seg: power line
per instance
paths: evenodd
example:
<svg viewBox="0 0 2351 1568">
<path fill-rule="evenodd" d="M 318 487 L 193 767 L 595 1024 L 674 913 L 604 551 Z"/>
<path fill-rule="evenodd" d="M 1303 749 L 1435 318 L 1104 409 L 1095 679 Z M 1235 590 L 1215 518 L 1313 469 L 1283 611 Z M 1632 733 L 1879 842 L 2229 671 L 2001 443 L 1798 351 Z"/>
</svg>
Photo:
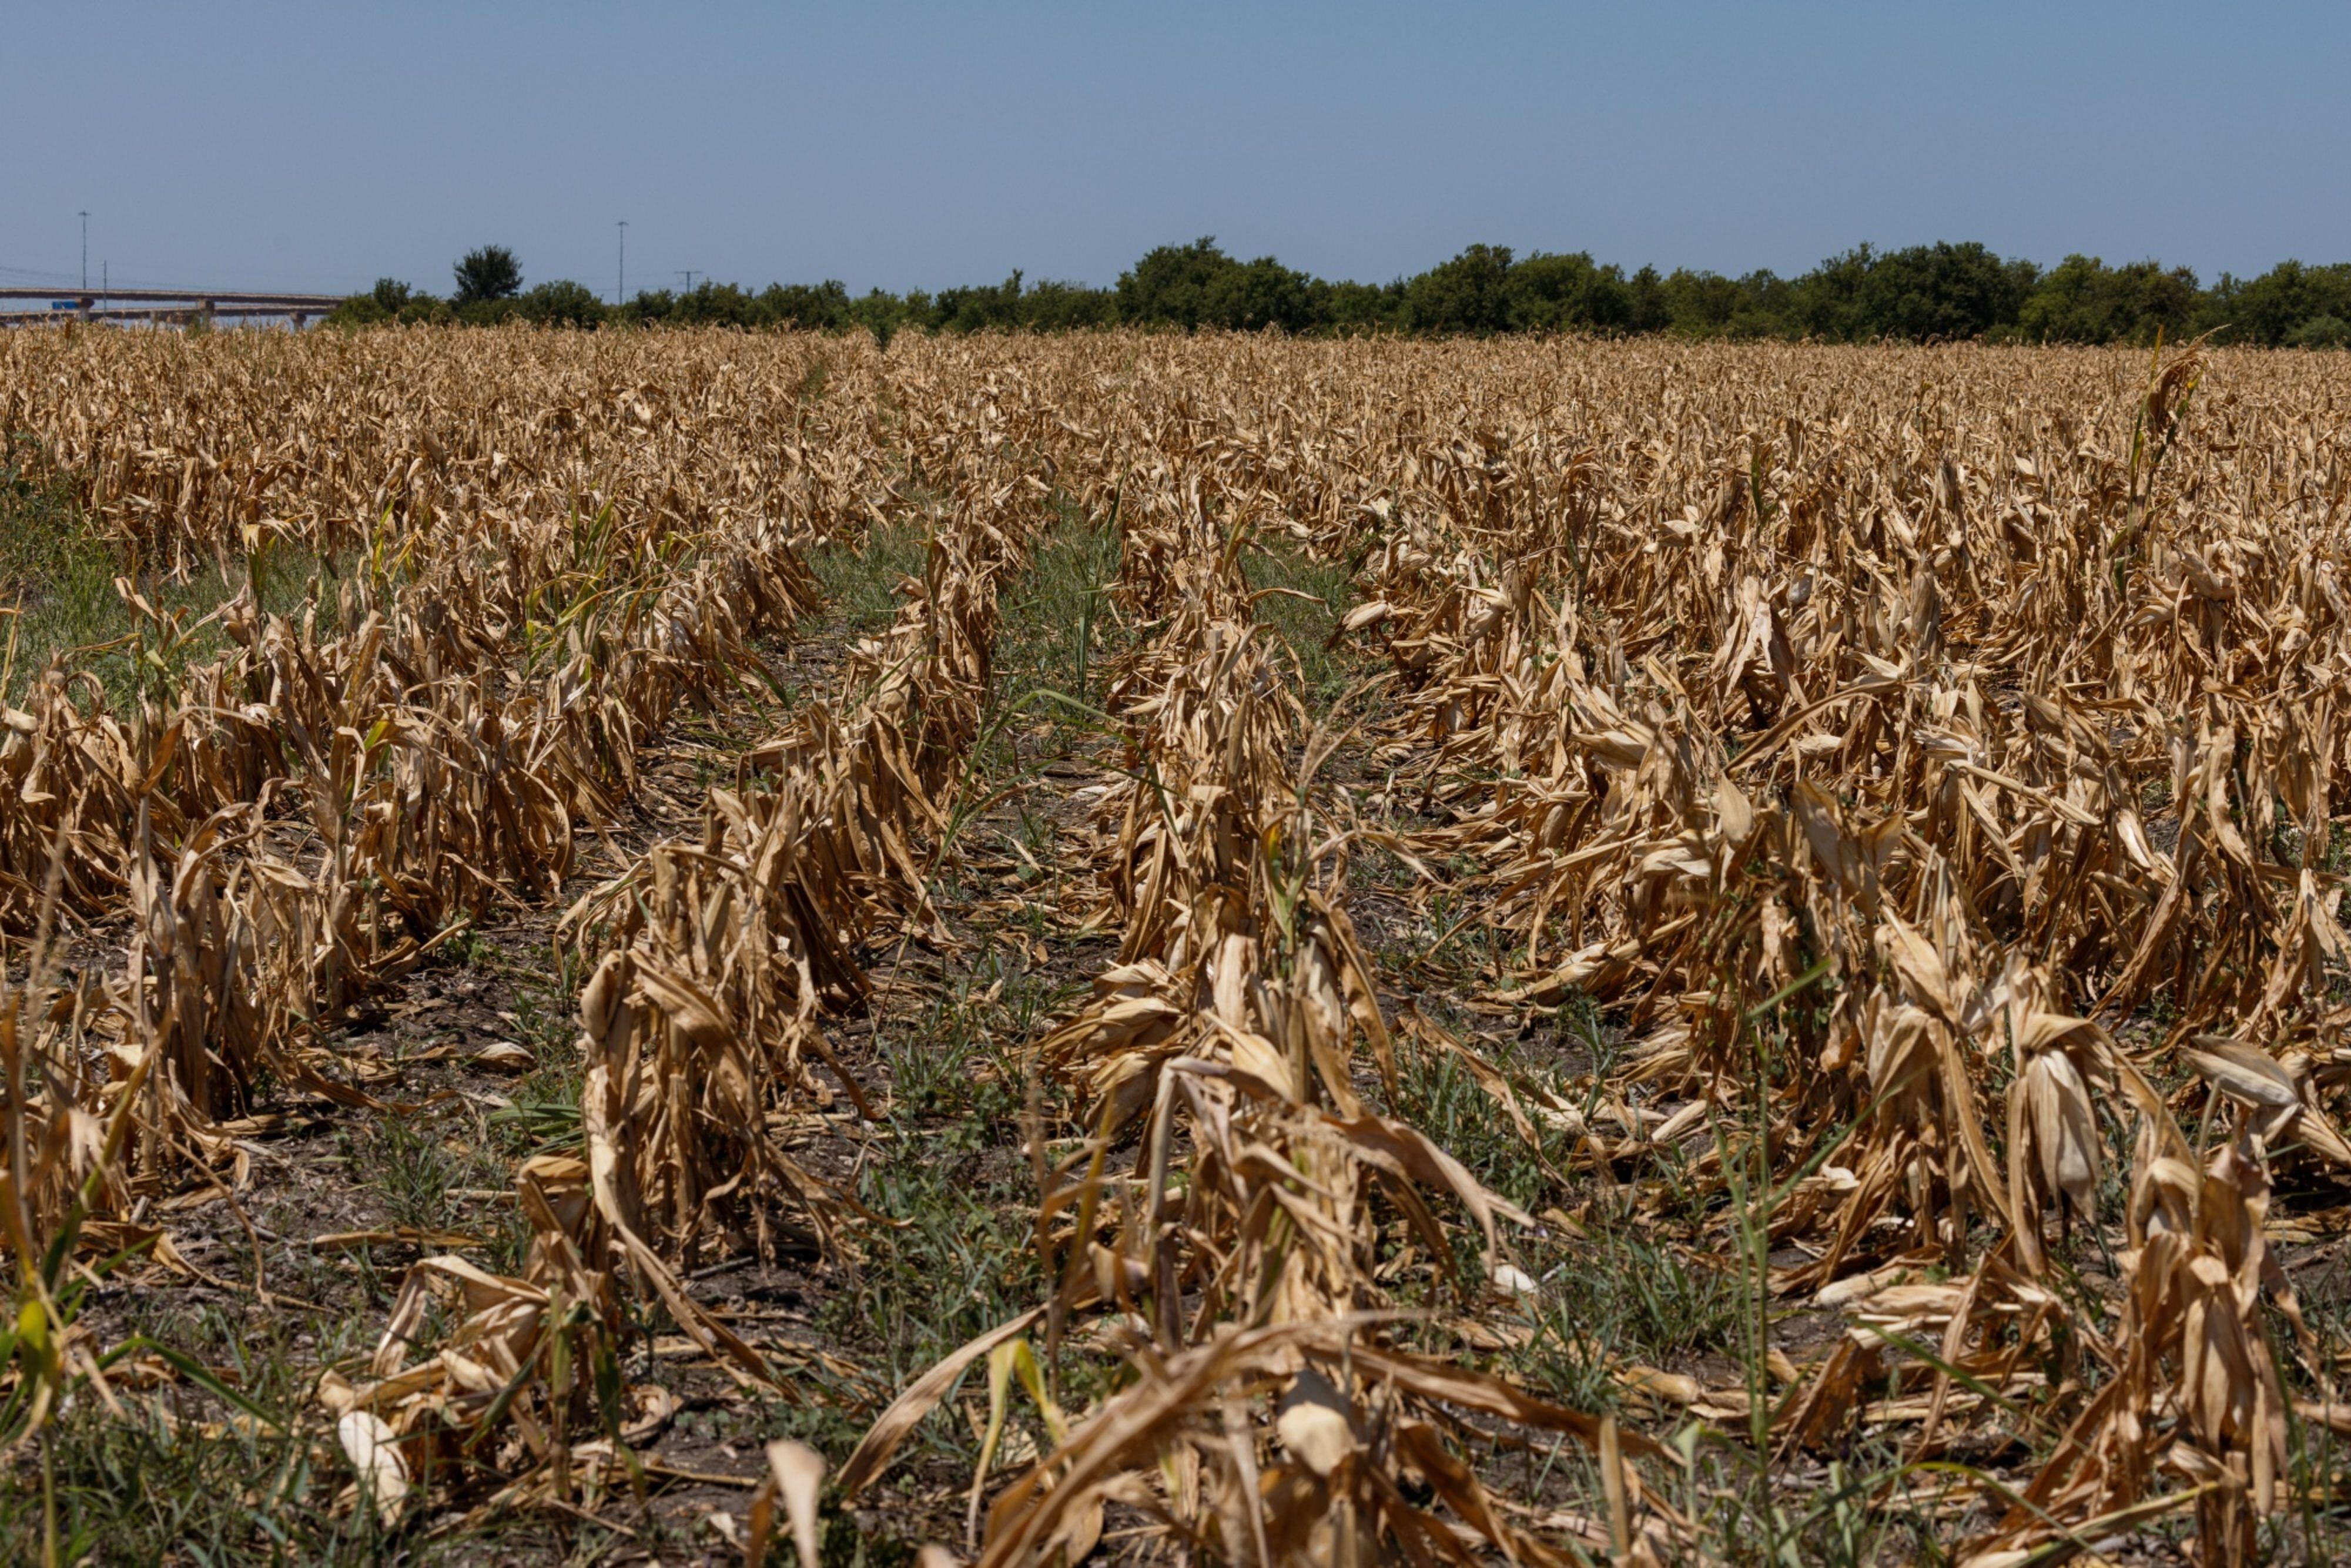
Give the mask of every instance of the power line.
<svg viewBox="0 0 2351 1568">
<path fill-rule="evenodd" d="M 272 292 L 260 285 L 283 278 L 285 274 L 273 273 L 259 280 L 250 277 L 209 284 L 187 284 L 183 278 L 133 273 L 125 275 L 125 290 L 168 291 L 194 298 L 211 294 L 235 294 L 247 292 Z M 53 269 L 33 268 L 0 264 L 0 278 L 16 280 L 15 287 L 54 287 L 59 297 L 83 290 L 75 274 Z M 305 279 L 280 292 L 311 292 L 341 294 L 357 291 L 337 287 L 321 288 Z M 110 292 L 110 261 L 101 264 L 109 270 L 103 287 Z"/>
<path fill-rule="evenodd" d="M 210 293 L 254 292 L 254 280 L 249 278 L 215 286 L 183 286 L 175 279 L 150 276 L 126 275 L 125 289 L 172 289 L 193 296 Z M 49 269 L 37 269 L 0 266 L 0 277 L 25 280 L 25 286 L 54 286 L 60 295 L 76 292 L 79 287 L 74 274 Z M 292 292 L 340 292 L 343 291 L 300 288 Z"/>
</svg>

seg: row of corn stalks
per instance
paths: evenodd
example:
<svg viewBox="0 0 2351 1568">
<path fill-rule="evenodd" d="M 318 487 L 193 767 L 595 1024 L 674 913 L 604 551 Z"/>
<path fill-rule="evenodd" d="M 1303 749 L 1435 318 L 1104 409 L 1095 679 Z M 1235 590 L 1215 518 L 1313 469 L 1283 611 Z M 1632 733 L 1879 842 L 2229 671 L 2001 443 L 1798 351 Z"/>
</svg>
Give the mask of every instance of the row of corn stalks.
<svg viewBox="0 0 2351 1568">
<path fill-rule="evenodd" d="M 1606 455 L 1583 450 L 1556 465 L 1558 509 L 1536 519 L 1494 515 L 1509 462 L 1371 502 L 1384 524 L 1348 626 L 1386 653 L 1412 703 L 1386 730 L 1412 789 L 1451 821 L 1409 836 L 1424 860 L 1466 854 L 1480 868 L 1467 888 L 1512 956 L 1496 995 L 1536 1005 L 1578 992 L 1612 1003 L 1633 1044 L 1617 1087 L 1687 1098 L 1675 1120 L 1733 1204 L 1736 1250 L 1796 1248 L 1802 1261 L 1768 1272 L 1772 1294 L 1844 1311 L 1851 1333 L 1768 1408 L 1772 1445 L 1837 1454 L 1860 1423 L 1907 1425 L 1910 1465 L 1967 1449 L 1970 1425 L 2030 1424 L 2046 1457 L 2022 1487 L 1988 1492 L 1972 1550 L 2010 1562 L 2192 1506 L 2207 1561 L 2246 1561 L 2288 1489 L 2286 1354 L 2302 1359 L 2304 1418 L 2331 1421 L 2335 1353 L 2313 1336 L 2263 1236 L 2277 1152 L 2322 1183 L 2351 1166 L 2327 1103 L 2344 1075 L 2337 995 L 2347 960 L 2333 856 L 2335 653 L 2349 622 L 2328 559 L 2342 490 L 2230 494 L 2173 443 L 2209 367 L 2190 351 L 2145 368 L 2127 454 L 2000 452 L 1984 472 L 1923 444 L 1907 474 L 1887 472 L 1850 428 L 1743 431 L 1716 491 L 1641 537 L 1623 525 Z M 1678 1130 L 1631 1123 L 1583 1150 L 1613 1181 Z M 2118 1241 L 2107 1288 L 2083 1297 L 2074 1237 L 2096 1250 Z"/>
<path fill-rule="evenodd" d="M 76 1255 L 175 1257 L 148 1213 L 188 1181 L 243 1186 L 246 1165 L 235 1142 L 263 1083 L 373 1108 L 336 1063 L 328 1031 L 344 1008 L 396 977 L 466 922 L 553 894 L 573 865 L 575 827 L 610 827 L 635 786 L 636 758 L 683 702 L 709 706 L 758 666 L 757 640 L 784 633 L 816 600 L 812 582 L 780 520 L 738 517 L 722 528 L 668 507 L 630 516 L 608 497 L 590 515 L 517 479 L 505 497 L 477 497 L 464 516 L 385 507 L 346 527 L 366 548 L 327 563 L 298 612 L 277 614 L 259 602 L 272 552 L 287 548 L 282 524 L 242 524 L 246 583 L 209 615 L 158 611 L 140 586 L 122 581 L 138 692 L 123 712 L 65 655 L 29 680 L 4 744 L 14 789 L 0 810 L 7 924 L 33 938 L 8 1036 L 6 1221 L 19 1278 L 11 1440 L 40 1435 L 64 1387 L 87 1378 L 106 1393 L 105 1363 L 73 1320 L 87 1280 Z M 364 1474 L 404 1490 L 397 1458 L 342 1378 L 324 1389 Z M 524 1210 L 535 1220 L 573 1210 L 568 1169 L 534 1168 L 517 1177 Z M 123 941 L 119 970 L 65 979 L 66 925 L 81 949 Z"/>
<path fill-rule="evenodd" d="M 1236 548 L 1181 481 L 1129 479 L 1121 494 L 1123 573 L 1110 592 L 1155 633 L 1116 664 L 1106 702 L 1122 738 L 1097 809 L 1097 848 L 1123 948 L 1080 1008 L 1033 1044 L 1037 1070 L 1062 1088 L 1081 1137 L 1055 1161 L 1032 1149 L 1041 1182 L 1036 1239 L 1048 1298 L 942 1361 L 882 1415 L 840 1478 L 852 1495 L 870 1486 L 966 1369 L 986 1356 L 990 1406 L 964 1544 L 987 1565 L 1080 1561 L 1096 1549 L 1112 1510 L 1144 1517 L 1178 1551 L 1215 1560 L 1345 1563 L 1460 1556 L 1468 1540 L 1537 1563 L 1571 1561 L 1553 1540 L 1563 1531 L 1600 1549 L 1625 1542 L 1649 1502 L 1622 1455 L 1646 1443 L 1419 1343 L 1414 1330 L 1439 1301 L 1475 1311 L 1493 1287 L 1458 1256 L 1456 1224 L 1468 1220 L 1488 1265 L 1509 1279 L 1507 1228 L 1529 1221 L 1420 1133 L 1365 1103 L 1370 1084 L 1394 1089 L 1394 1062 L 1375 977 L 1336 898 L 1353 837 L 1318 771 L 1347 737 L 1342 725 L 1311 722 L 1296 689 L 1293 655 L 1255 618 Z M 1614 1521 L 1526 1516 L 1489 1494 L 1460 1453 L 1479 1425 L 1577 1437 L 1618 1478 Z M 1081 1412 L 1061 1404 L 1064 1345 L 1080 1336 L 1125 1364 L 1110 1394 Z M 995 1474 L 1013 1388 L 1024 1388 L 1052 1446 L 1035 1463 Z M 1384 1265 L 1382 1240 L 1406 1225 L 1427 1261 L 1403 1276 Z"/>
<path fill-rule="evenodd" d="M 543 1155 L 517 1173 L 517 1193 L 538 1234 L 521 1279 L 487 1276 L 455 1256 L 427 1259 L 412 1270 L 367 1375 L 325 1388 L 351 1454 L 375 1475 L 379 1499 L 402 1497 L 428 1475 L 506 1479 L 486 1507 L 604 1484 L 632 1464 L 631 1445 L 653 1434 L 670 1405 L 658 1390 L 627 1385 L 625 1325 L 632 1302 L 664 1311 L 738 1380 L 775 1394 L 791 1393 L 758 1352 L 690 1300 L 683 1276 L 710 1256 L 773 1255 L 782 1240 L 829 1246 L 854 1204 L 793 1158 L 790 1146 L 841 1097 L 871 1114 L 869 1097 L 826 1037 L 827 1019 L 862 1007 L 872 988 L 854 954 L 902 922 L 939 922 L 932 891 L 987 706 L 999 579 L 1022 565 L 1029 527 L 1004 476 L 1019 472 L 1023 451 L 995 438 L 996 405 L 982 401 L 963 440 L 930 451 L 936 492 L 922 577 L 906 580 L 893 622 L 849 652 L 837 696 L 810 701 L 778 735 L 744 749 L 734 783 L 708 789 L 696 833 L 659 842 L 626 874 L 581 898 L 569 918 L 579 940 L 601 948 L 580 1000 L 585 1159 Z M 820 1460 L 788 1445 L 776 1450 L 779 1478 Z M 804 1523 L 808 1497 L 786 1485 L 782 1499 Z M 442 1333 L 419 1333 L 438 1302 Z"/>
</svg>

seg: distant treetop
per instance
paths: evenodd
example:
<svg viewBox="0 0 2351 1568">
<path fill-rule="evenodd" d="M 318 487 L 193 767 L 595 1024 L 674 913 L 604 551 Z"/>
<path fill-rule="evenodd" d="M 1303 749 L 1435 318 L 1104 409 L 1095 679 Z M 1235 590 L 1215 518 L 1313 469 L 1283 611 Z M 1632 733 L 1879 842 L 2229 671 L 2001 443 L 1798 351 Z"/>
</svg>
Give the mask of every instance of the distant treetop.
<svg viewBox="0 0 2351 1568">
<path fill-rule="evenodd" d="M 2189 269 L 2072 255 L 2049 270 L 1974 243 L 1942 242 L 1883 252 L 1863 244 L 1792 278 L 1761 269 L 1734 277 L 1700 270 L 1624 269 L 1583 252 L 1517 254 L 1510 246 L 1477 244 L 1420 274 L 1384 284 L 1322 280 L 1265 256 L 1243 262 L 1207 236 L 1148 251 L 1109 288 L 1011 274 L 1001 283 L 853 297 L 840 280 L 747 288 L 705 280 L 688 291 L 652 290 L 611 305 L 580 283 L 556 279 L 524 291 L 520 264 L 506 246 L 483 246 L 455 264 L 455 292 L 445 302 L 389 277 L 346 301 L 331 319 L 341 323 L 523 320 L 557 327 L 665 324 L 872 331 L 1055 330 L 1120 326 L 1165 329 L 1449 335 L 1516 332 L 1668 333 L 1687 337 L 2130 343 L 2210 331 L 2219 341 L 2311 348 L 2351 346 L 2351 265 L 2286 262 L 2249 281 L 2224 275 L 2207 288 Z"/>
<path fill-rule="evenodd" d="M 511 251 L 501 246 L 485 246 L 469 252 L 454 266 L 455 287 L 452 302 L 461 306 L 512 298 L 520 292 L 523 278 L 518 262 Z"/>
</svg>

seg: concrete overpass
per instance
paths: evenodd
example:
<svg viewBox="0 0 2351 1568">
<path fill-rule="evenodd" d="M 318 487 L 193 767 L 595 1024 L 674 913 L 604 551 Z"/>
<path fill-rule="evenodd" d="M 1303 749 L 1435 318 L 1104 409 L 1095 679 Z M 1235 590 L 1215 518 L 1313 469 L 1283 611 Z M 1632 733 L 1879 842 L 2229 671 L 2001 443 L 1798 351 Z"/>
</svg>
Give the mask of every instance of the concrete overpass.
<svg viewBox="0 0 2351 1568">
<path fill-rule="evenodd" d="M 289 319 L 298 327 L 340 305 L 345 296 L 312 293 L 111 288 L 100 291 L 77 289 L 0 287 L 0 325 L 17 326 L 71 320 L 105 320 L 182 324 L 196 319 Z M 43 301 L 41 307 L 7 308 L 9 301 Z"/>
</svg>

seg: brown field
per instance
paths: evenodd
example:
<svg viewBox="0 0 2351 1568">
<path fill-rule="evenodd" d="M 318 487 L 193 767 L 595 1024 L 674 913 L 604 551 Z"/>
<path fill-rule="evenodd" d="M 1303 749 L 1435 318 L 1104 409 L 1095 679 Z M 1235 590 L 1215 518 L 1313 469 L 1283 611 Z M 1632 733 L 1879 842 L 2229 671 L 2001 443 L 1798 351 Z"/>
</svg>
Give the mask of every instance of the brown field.
<svg viewBox="0 0 2351 1568">
<path fill-rule="evenodd" d="M 0 1238 L 16 1301 L 0 1395 L 0 1551 L 16 1562 L 1528 1563 L 2333 1562 L 2351 1540 L 2343 1485 L 2351 946 L 2344 932 L 2351 767 L 2350 359 L 2335 354 L 1072 336 L 950 339 L 420 330 L 185 337 L 73 329 L 0 336 L 0 577 L 9 599 L 0 800 Z"/>
</svg>

